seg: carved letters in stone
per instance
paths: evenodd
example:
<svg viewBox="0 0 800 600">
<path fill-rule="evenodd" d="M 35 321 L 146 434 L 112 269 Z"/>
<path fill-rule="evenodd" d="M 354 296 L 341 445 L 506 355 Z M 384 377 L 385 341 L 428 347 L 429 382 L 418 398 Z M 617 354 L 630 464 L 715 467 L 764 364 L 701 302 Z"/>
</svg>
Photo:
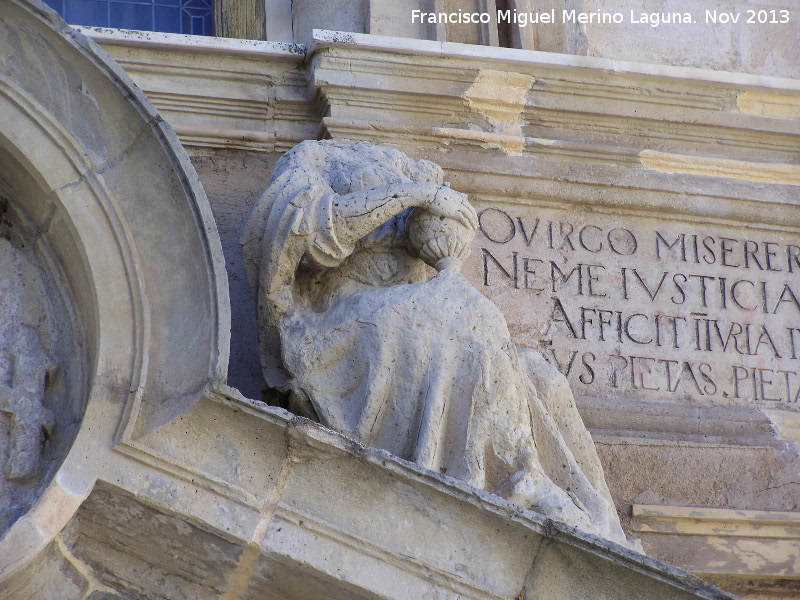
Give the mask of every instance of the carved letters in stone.
<svg viewBox="0 0 800 600">
<path fill-rule="evenodd" d="M 626 544 L 592 440 L 584 427 L 565 379 L 533 350 L 516 349 L 502 313 L 458 272 L 479 222 L 466 197 L 445 185 L 441 169 L 431 162 L 412 159 L 395 150 L 363 143 L 303 142 L 278 162 L 270 185 L 255 208 L 242 243 L 251 285 L 257 295 L 263 370 L 268 385 L 288 395 L 290 408 L 368 445 L 375 446 L 601 536 Z M 431 278 L 424 262 L 438 270 Z"/>
<path fill-rule="evenodd" d="M 476 244 L 479 250 L 466 267 L 474 283 L 515 318 L 515 338 L 533 346 L 539 343 L 546 359 L 568 377 L 576 392 L 591 397 L 628 397 L 640 400 L 676 400 L 715 405 L 796 404 L 800 401 L 800 244 L 793 234 L 776 230 L 695 224 L 673 220 L 656 221 L 639 215 L 617 216 L 520 205 L 482 206 Z"/>
</svg>

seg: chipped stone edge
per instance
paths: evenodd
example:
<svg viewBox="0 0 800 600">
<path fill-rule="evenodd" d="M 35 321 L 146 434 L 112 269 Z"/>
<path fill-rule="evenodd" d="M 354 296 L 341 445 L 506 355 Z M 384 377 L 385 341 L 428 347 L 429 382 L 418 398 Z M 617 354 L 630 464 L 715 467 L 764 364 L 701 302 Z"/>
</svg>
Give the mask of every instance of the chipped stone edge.
<svg viewBox="0 0 800 600">
<path fill-rule="evenodd" d="M 721 84 L 795 92 L 800 92 L 800 80 L 788 78 L 719 71 L 708 69 L 665 65 L 547 52 L 404 38 L 314 29 L 306 45 L 308 58 L 320 51 L 330 48 L 357 46 L 361 49 L 406 54 L 466 59 L 515 65 L 536 64 L 562 68 L 572 68 L 605 72 L 621 75 L 656 77 L 690 81 L 702 84 Z"/>
<path fill-rule="evenodd" d="M 535 532 L 548 540 L 552 540 L 591 554 L 607 561 L 617 562 L 642 575 L 653 578 L 679 589 L 712 600 L 734 600 L 738 597 L 723 591 L 689 572 L 631 550 L 613 542 L 581 531 L 575 528 L 528 510 L 488 492 L 474 488 L 461 481 L 440 473 L 426 469 L 381 449 L 365 446 L 341 434 L 303 417 L 297 416 L 282 408 L 274 407 L 246 398 L 234 388 L 227 386 L 217 386 L 209 398 L 219 403 L 248 413 L 283 429 L 287 438 L 288 460 L 301 462 L 349 457 L 375 468 L 387 471 L 400 479 L 410 480 L 427 488 L 496 515 Z"/>
<path fill-rule="evenodd" d="M 137 47 L 142 46 L 166 51 L 189 50 L 193 52 L 223 54 L 274 60 L 289 60 L 302 63 L 306 55 L 306 47 L 300 44 L 216 37 L 111 28 L 71 25 L 72 29 L 102 45 Z"/>
<path fill-rule="evenodd" d="M 299 62 L 306 61 L 321 50 L 339 47 L 350 47 L 408 55 L 434 56 L 523 65 L 538 64 L 546 66 L 610 72 L 618 75 L 653 76 L 692 81 L 702 84 L 721 84 L 793 92 L 800 92 L 800 80 L 789 78 L 720 71 L 709 69 L 676 66 L 547 52 L 405 38 L 327 30 L 314 29 L 306 44 L 249 40 L 85 26 L 70 26 L 74 31 L 105 45 L 139 46 L 167 50 L 190 50 L 194 52 L 249 56 L 256 58 L 284 59 Z"/>
</svg>

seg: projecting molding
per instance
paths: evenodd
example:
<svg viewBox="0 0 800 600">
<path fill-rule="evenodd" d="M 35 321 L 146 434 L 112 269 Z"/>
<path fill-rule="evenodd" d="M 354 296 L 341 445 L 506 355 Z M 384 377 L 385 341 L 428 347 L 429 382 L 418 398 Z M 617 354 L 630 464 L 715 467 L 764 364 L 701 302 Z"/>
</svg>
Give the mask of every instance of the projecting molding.
<svg viewBox="0 0 800 600">
<path fill-rule="evenodd" d="M 0 12 L 0 143 L 4 224 L 11 218 L 10 243 L 35 252 L 48 279 L 58 282 L 74 342 L 73 360 L 61 362 L 45 380 L 44 394 L 59 394 L 59 380 L 78 381 L 56 400 L 74 407 L 70 420 L 55 422 L 55 434 L 81 422 L 73 442 L 54 458 L 39 499 L 27 514 L 14 513 L 15 521 L 0 542 L 0 578 L 26 563 L 55 538 L 115 459 L 112 449 L 174 418 L 227 376 L 230 320 L 227 281 L 218 234 L 206 196 L 177 137 L 130 78 L 94 43 L 75 33 L 43 5 L 4 0 Z M 29 319 L 22 322 L 42 336 L 46 328 Z M 16 232 L 15 222 L 26 232 Z"/>
<path fill-rule="evenodd" d="M 673 537 L 664 544 L 670 548 L 670 562 L 685 568 L 688 564 L 695 571 L 714 578 L 735 575 L 738 579 L 757 578 L 793 578 L 800 566 L 800 513 L 787 511 L 756 511 L 656 505 L 633 505 L 633 529 L 644 538 Z"/>
<path fill-rule="evenodd" d="M 579 142 L 599 158 L 627 147 L 772 162 L 795 158 L 800 125 L 792 117 L 800 106 L 800 84 L 795 80 L 588 57 L 316 30 L 308 46 L 81 27 L 80 31 L 95 39 L 121 64 L 177 128 L 193 127 L 181 137 L 184 143 L 267 151 L 306 138 L 331 108 L 326 127 L 333 134 L 360 131 L 374 140 L 411 136 L 424 146 L 446 147 L 452 142 L 503 145 L 505 137 L 485 139 L 484 134 L 507 136 L 506 144 L 542 153 L 549 144 L 551 152 L 575 154 Z M 492 123 L 475 103 L 488 82 L 529 83 L 522 103 L 493 103 L 492 112 L 506 112 Z M 195 135 L 202 127 L 213 132 L 203 139 Z M 519 133 L 510 133 L 516 117 Z M 450 141 L 448 131 L 462 130 Z"/>
<path fill-rule="evenodd" d="M 292 599 L 324 592 L 334 597 L 582 597 L 606 591 L 611 597 L 729 598 L 694 577 L 568 529 L 443 476 L 364 447 L 287 412 L 250 401 L 222 384 L 227 367 L 228 296 L 219 243 L 208 205 L 176 137 L 122 70 L 39 5 L 3 0 L 3 48 L 30 62 L 12 73 L 42 73 L 25 81 L 28 110 L 17 105 L 0 122 L 1 142 L 53 197 L 36 221 L 58 250 L 85 327 L 92 368 L 83 426 L 47 491 L 0 543 L 4 594 L 26 599 L 47 588 L 39 573 L 62 577 L 64 598 L 89 598 L 94 592 L 144 597 L 251 598 L 274 592 Z M 84 29 L 113 55 L 152 99 L 192 153 L 210 149 L 274 153 L 319 135 L 389 144 L 441 164 L 454 189 L 468 193 L 480 210 L 492 207 L 526 223 L 573 218 L 640 220 L 636 235 L 651 233 L 646 218 L 698 227 L 758 227 L 788 237 L 800 233 L 794 166 L 799 161 L 796 81 L 510 50 L 317 31 L 309 47 Z M 578 401 L 595 419 L 599 448 L 608 465 L 650 465 L 640 457 L 657 445 L 698 449 L 686 474 L 715 467 L 694 460 L 701 450 L 751 456 L 786 450 L 774 431 L 795 431 L 796 413 L 772 403 L 769 423 L 757 407 L 742 407 L 733 423 L 723 408 L 648 404 L 646 412 L 620 394 L 614 423 L 586 393 Z M 58 106 L 74 106 L 79 117 L 103 114 L 101 127 L 59 118 Z M 525 86 L 525 91 L 493 106 L 493 86 Z M 474 286 L 483 286 L 479 247 L 466 271 Z M 511 320 L 531 317 L 533 311 L 507 310 L 513 336 L 530 330 Z M 491 248 L 482 230 L 476 239 L 511 271 L 512 256 Z M 53 69 L 73 85 L 53 87 L 59 101 L 47 103 Z M 515 292 L 506 276 L 496 302 L 513 306 Z M 746 485 L 784 483 L 759 472 Z M 700 486 L 670 478 L 668 488 Z M 724 476 L 745 472 L 732 460 Z M 714 472 L 700 482 L 716 486 Z M 513 243 L 533 237 L 530 228 Z"/>
</svg>

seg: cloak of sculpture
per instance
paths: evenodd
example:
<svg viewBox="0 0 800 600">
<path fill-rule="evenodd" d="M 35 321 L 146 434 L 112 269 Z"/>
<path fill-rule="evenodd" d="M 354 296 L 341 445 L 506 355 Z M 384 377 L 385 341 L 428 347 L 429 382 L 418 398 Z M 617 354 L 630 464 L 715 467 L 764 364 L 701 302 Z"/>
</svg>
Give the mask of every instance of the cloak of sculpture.
<svg viewBox="0 0 800 600">
<path fill-rule="evenodd" d="M 242 242 L 248 278 L 256 294 L 262 366 L 267 385 L 289 395 L 289 408 L 367 445 L 374 446 L 600 536 L 629 545 L 620 526 L 594 445 L 580 418 L 566 380 L 534 351 L 515 348 L 502 313 L 462 277 L 458 269 L 478 226 L 476 215 L 465 196 L 443 183 L 443 171 L 430 161 L 412 159 L 396 150 L 368 143 L 303 142 L 278 161 L 270 185 L 253 210 Z M 440 271 L 429 279 L 423 260 Z"/>
</svg>

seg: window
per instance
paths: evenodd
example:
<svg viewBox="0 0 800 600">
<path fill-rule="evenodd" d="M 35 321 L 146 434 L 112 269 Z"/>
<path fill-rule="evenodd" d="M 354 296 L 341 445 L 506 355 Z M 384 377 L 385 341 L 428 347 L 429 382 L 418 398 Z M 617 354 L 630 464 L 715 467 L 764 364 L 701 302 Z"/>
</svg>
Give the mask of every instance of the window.
<svg viewBox="0 0 800 600">
<path fill-rule="evenodd" d="M 55 10 L 70 24 L 92 26 L 155 31 L 201 35 L 214 35 L 212 0 L 44 0 L 48 5 Z"/>
</svg>

